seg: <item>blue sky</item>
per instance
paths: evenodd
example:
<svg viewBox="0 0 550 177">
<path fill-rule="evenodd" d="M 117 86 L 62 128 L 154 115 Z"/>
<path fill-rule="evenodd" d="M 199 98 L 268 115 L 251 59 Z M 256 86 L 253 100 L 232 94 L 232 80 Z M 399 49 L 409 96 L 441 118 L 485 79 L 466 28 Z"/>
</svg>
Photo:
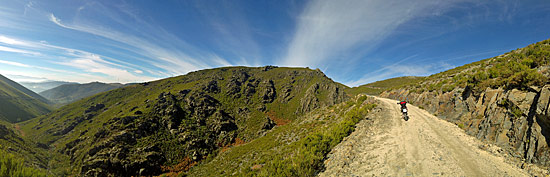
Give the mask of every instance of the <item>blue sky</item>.
<svg viewBox="0 0 550 177">
<path fill-rule="evenodd" d="M 226 66 L 259 66 L 270 65 L 318 68 L 336 81 L 351 86 L 355 86 L 393 77 L 411 75 L 424 76 L 504 53 L 550 37 L 550 0 L 490 0 L 486 1 L 468 0 L 441 1 L 437 0 L 347 0 L 343 1 L 329 0 L 310 1 L 288 0 L 267 1 L 261 0 L 239 1 L 235 0 L 133 1 L 106 0 L 102 1 L 80 0 L 71 1 L 63 0 L 35 1 L 4 0 L 0 2 L 0 73 L 17 81 L 32 81 L 55 80 L 81 82 L 144 82 L 183 74 L 202 69 Z"/>
</svg>

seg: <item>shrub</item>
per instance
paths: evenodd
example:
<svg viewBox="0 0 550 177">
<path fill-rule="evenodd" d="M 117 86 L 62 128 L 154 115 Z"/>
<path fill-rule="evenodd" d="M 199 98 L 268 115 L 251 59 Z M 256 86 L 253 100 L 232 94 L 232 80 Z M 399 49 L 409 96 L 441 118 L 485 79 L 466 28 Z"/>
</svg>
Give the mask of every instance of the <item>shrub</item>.
<svg viewBox="0 0 550 177">
<path fill-rule="evenodd" d="M 525 89 L 529 87 L 530 86 L 541 86 L 545 83 L 545 79 L 543 75 L 537 72 L 533 69 L 529 69 L 516 73 L 509 78 L 508 77 L 506 87 L 509 89 L 516 88 L 521 89 Z"/>
<path fill-rule="evenodd" d="M 368 104 L 361 107 L 359 104 L 349 110 L 344 116 L 344 120 L 334 125 L 328 129 L 328 131 L 312 133 L 299 141 L 297 146 L 299 147 L 295 153 L 288 158 L 284 159 L 278 156 L 265 166 L 259 174 L 259 176 L 315 176 L 323 167 L 323 162 L 326 156 L 330 151 L 334 147 L 355 130 L 355 125 L 364 118 L 369 111 L 377 105 L 373 104 Z M 367 99 L 361 97 L 358 99 Z"/>
<path fill-rule="evenodd" d="M 14 156 L 15 155 L 0 150 L 0 176 L 21 177 L 47 176 L 46 175 L 46 174 L 38 170 L 28 167 L 25 166 L 23 160 Z"/>
<path fill-rule="evenodd" d="M 521 60 L 521 64 L 525 65 L 530 68 L 534 68 L 536 67 L 536 63 L 532 60 L 534 59 L 529 58 L 525 58 Z"/>
</svg>

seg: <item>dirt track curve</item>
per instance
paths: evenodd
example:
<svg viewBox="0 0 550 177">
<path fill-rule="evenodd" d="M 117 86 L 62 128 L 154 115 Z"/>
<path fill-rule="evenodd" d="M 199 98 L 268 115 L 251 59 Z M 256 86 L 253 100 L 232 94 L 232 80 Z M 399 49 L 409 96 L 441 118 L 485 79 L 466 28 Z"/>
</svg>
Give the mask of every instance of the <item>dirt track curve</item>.
<svg viewBox="0 0 550 177">
<path fill-rule="evenodd" d="M 405 122 L 401 117 L 397 101 L 383 98 L 377 98 L 381 103 L 368 118 L 357 125 L 356 131 L 333 149 L 325 162 L 326 170 L 318 176 L 530 176 L 516 166 L 506 163 L 504 158 L 490 153 L 479 148 L 483 144 L 478 140 L 466 134 L 459 128 L 453 124 L 440 119 L 421 109 L 412 105 L 408 105 L 410 120 Z"/>
</svg>

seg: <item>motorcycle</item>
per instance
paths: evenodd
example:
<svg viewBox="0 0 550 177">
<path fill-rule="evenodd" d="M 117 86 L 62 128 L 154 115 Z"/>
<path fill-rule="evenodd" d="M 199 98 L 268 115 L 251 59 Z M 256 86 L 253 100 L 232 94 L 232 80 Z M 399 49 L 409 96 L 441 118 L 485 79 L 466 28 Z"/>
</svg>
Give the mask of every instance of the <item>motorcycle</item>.
<svg viewBox="0 0 550 177">
<path fill-rule="evenodd" d="M 405 121 L 408 121 L 409 119 L 408 112 L 407 108 L 403 108 L 402 111 L 402 115 L 404 116 L 402 116 Z"/>
</svg>

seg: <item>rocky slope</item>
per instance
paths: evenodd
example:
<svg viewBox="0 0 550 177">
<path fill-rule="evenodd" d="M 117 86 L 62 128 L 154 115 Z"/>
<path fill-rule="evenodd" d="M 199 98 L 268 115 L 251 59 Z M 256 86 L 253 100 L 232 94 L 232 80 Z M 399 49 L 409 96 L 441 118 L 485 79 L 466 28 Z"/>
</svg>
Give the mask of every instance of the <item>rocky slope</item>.
<svg viewBox="0 0 550 177">
<path fill-rule="evenodd" d="M 172 166 L 185 166 L 184 170 L 208 157 L 214 157 L 219 149 L 240 142 L 248 142 L 263 136 L 275 126 L 283 125 L 293 121 L 308 112 L 320 107 L 333 105 L 345 101 L 344 86 L 334 82 L 318 70 L 311 70 L 303 68 L 281 68 L 268 66 L 259 68 L 232 67 L 204 70 L 190 73 L 186 75 L 152 82 L 133 85 L 113 90 L 90 97 L 65 106 L 45 116 L 21 124 L 24 133 L 32 140 L 46 144 L 59 160 L 50 167 L 55 174 L 62 175 L 74 175 L 97 176 L 110 175 L 119 176 L 142 175 L 156 175 L 166 172 Z"/>
<path fill-rule="evenodd" d="M 51 109 L 48 105 L 49 102 L 44 98 L 37 94 L 29 90 L 15 82 L 1 75 L 0 76 L 0 119 L 10 122 L 18 122 L 23 121 L 48 113 Z"/>
<path fill-rule="evenodd" d="M 44 91 L 39 93 L 40 95 L 49 100 L 53 103 L 61 106 L 81 99 L 87 97 L 103 92 L 115 89 L 124 86 L 123 84 L 114 83 L 108 84 L 110 83 L 90 82 L 92 83 L 80 84 L 76 83 L 64 84 Z"/>
<path fill-rule="evenodd" d="M 496 144 L 508 151 L 510 155 L 523 159 L 527 162 L 538 164 L 546 167 L 550 167 L 550 113 L 549 105 L 550 95 L 550 85 L 547 85 L 549 73 L 548 68 L 550 53 L 550 41 L 546 40 L 529 46 L 525 48 L 516 50 L 497 57 L 484 60 L 431 76 L 421 83 L 410 85 L 403 88 L 384 92 L 380 96 L 400 100 L 408 100 L 412 103 L 425 109 L 441 118 L 456 124 L 469 134 L 487 142 Z"/>
</svg>

